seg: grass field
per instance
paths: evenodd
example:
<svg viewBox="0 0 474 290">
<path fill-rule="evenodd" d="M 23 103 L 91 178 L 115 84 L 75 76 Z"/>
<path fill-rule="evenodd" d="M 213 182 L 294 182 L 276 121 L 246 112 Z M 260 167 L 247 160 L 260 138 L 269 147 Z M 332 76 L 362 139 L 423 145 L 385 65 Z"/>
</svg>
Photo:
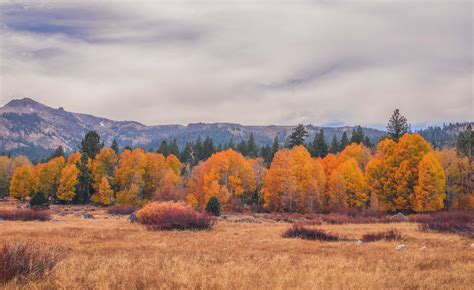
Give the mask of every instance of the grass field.
<svg viewBox="0 0 474 290">
<path fill-rule="evenodd" d="M 6 242 L 31 241 L 48 246 L 59 245 L 67 255 L 48 275 L 39 280 L 22 282 L 13 281 L 3 287 L 7 289 L 141 289 L 164 288 L 239 289 L 320 289 L 343 288 L 373 289 L 392 288 L 433 288 L 471 289 L 474 284 L 474 249 L 470 246 L 473 240 L 458 235 L 420 232 L 415 223 L 320 225 L 322 229 L 357 241 L 365 233 L 395 228 L 402 234 L 402 241 L 387 242 L 383 241 L 359 244 L 354 241 L 324 242 L 282 238 L 281 234 L 289 227 L 288 223 L 271 222 L 255 223 L 219 221 L 213 230 L 200 232 L 184 231 L 152 232 L 137 224 L 129 224 L 125 217 L 111 217 L 100 211 L 94 211 L 95 219 L 85 219 L 73 215 L 55 216 L 56 222 L 22 222 L 0 221 L 0 244 Z M 398 244 L 404 244 L 408 247 L 401 252 L 395 249 Z"/>
</svg>

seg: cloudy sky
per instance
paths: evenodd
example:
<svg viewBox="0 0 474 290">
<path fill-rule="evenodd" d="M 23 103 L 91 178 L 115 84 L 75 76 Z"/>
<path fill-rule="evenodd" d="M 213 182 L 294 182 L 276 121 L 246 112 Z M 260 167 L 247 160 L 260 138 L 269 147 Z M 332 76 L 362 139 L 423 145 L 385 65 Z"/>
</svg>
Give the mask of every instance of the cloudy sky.
<svg viewBox="0 0 474 290">
<path fill-rule="evenodd" d="M 70 111 L 84 112 L 119 120 L 134 120 L 149 124 L 159 124 L 226 121 L 247 124 L 293 124 L 300 123 L 322 125 L 360 124 L 370 126 L 384 127 L 392 110 L 398 106 L 414 126 L 473 119 L 473 1 L 283 1 L 125 1 L 44 1 L 24 2 L 0 0 L 0 20 L 1 52 L 0 67 L 1 105 L 14 98 L 29 97 L 54 107 L 61 106 Z"/>
</svg>

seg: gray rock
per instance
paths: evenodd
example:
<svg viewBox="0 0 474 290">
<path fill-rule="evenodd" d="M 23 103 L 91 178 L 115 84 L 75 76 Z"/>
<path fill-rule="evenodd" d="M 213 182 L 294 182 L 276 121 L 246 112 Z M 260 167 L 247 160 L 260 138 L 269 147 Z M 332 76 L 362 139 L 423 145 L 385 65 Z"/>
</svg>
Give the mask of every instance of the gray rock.
<svg viewBox="0 0 474 290">
<path fill-rule="evenodd" d="M 88 213 L 85 213 L 81 216 L 85 219 L 95 219 L 95 218 L 92 214 Z"/>
<path fill-rule="evenodd" d="M 134 213 L 130 214 L 130 215 L 127 219 L 128 222 L 131 223 L 136 223 L 137 221 L 137 216 L 135 211 Z"/>
<path fill-rule="evenodd" d="M 359 240 L 355 242 L 357 243 L 356 244 L 360 245 L 364 243 L 360 240 Z"/>
<path fill-rule="evenodd" d="M 402 213 L 398 213 L 396 214 L 391 216 L 390 219 L 391 221 L 398 222 L 408 222 L 409 220 L 409 218 L 403 214 Z"/>
<path fill-rule="evenodd" d="M 403 244 L 399 244 L 401 245 L 397 245 L 397 247 L 395 249 L 398 251 L 402 251 L 407 249 L 407 246 Z"/>
</svg>

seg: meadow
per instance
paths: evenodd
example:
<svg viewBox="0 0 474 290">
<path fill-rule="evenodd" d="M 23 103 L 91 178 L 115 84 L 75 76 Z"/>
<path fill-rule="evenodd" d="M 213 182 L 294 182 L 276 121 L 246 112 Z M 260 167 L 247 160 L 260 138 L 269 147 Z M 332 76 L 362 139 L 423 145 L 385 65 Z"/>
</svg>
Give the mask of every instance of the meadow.
<svg viewBox="0 0 474 290">
<path fill-rule="evenodd" d="M 13 280 L 2 286 L 6 289 L 154 289 L 158 288 L 229 289 L 318 289 L 351 288 L 365 289 L 398 288 L 410 289 L 419 288 L 432 289 L 436 288 L 469 289 L 474 283 L 474 251 L 470 237 L 454 234 L 420 231 L 418 224 L 412 222 L 357 224 L 321 224 L 316 227 L 345 238 L 343 241 L 329 242 L 282 238 L 282 233 L 292 225 L 288 222 L 237 215 L 219 219 L 212 230 L 200 231 L 151 231 L 136 223 L 128 223 L 127 216 L 114 216 L 99 208 L 73 206 L 63 210 L 64 214 L 53 208 L 52 221 L 0 221 L 0 244 L 33 241 L 38 247 L 51 248 L 62 253 L 63 257 L 50 273 L 38 279 L 18 281 Z M 401 240 L 364 243 L 357 242 L 365 233 L 385 231 L 395 228 L 401 235 Z M 88 211 L 94 215 L 95 219 L 85 219 L 78 214 Z M 395 249 L 402 244 L 407 247 L 402 250 Z M 4 204 L 3 208 L 12 206 Z"/>
</svg>

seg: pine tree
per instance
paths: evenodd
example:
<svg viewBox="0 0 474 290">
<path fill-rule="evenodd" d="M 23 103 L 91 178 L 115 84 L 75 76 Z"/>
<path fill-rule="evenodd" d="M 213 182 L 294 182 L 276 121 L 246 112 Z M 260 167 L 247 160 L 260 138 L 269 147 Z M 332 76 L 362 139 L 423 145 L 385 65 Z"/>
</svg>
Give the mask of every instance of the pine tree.
<svg viewBox="0 0 474 290">
<path fill-rule="evenodd" d="M 245 156 L 248 156 L 252 158 L 254 158 L 257 156 L 258 150 L 255 140 L 254 135 L 255 134 L 251 133 L 247 142 L 247 155 Z"/>
<path fill-rule="evenodd" d="M 168 153 L 171 154 L 172 154 L 176 156 L 180 156 L 179 147 L 178 147 L 176 139 L 173 139 L 172 143 L 169 145 L 168 150 L 169 148 Z"/>
<path fill-rule="evenodd" d="M 115 152 L 117 155 L 121 152 L 120 151 L 117 141 L 114 139 L 112 143 L 111 147 Z"/>
<path fill-rule="evenodd" d="M 344 131 L 341 138 L 340 144 L 340 148 L 339 150 L 341 151 L 345 149 L 349 144 L 349 140 L 347 136 L 347 133 Z"/>
<path fill-rule="evenodd" d="M 363 130 L 361 126 L 357 126 L 356 129 L 355 129 L 352 131 L 351 142 L 352 143 L 360 144 L 364 142 L 365 136 Z"/>
<path fill-rule="evenodd" d="M 232 136 L 228 144 L 226 145 L 226 149 L 231 149 L 235 150 L 235 146 L 234 141 Z"/>
<path fill-rule="evenodd" d="M 302 145 L 303 145 L 305 140 L 309 135 L 304 125 L 302 124 L 298 124 L 298 126 L 294 128 L 294 129 L 290 137 L 289 147 L 291 148 L 295 146 Z"/>
<path fill-rule="evenodd" d="M 204 159 L 204 152 L 202 140 L 200 135 L 194 144 L 193 146 L 194 158 L 194 159 L 196 163 Z"/>
<path fill-rule="evenodd" d="M 270 163 L 273 158 L 275 154 L 280 148 L 279 140 L 278 136 L 274 136 L 276 137 L 274 138 L 271 150 L 271 155 L 269 159 L 270 161 Z"/>
<path fill-rule="evenodd" d="M 271 163 L 272 154 L 272 150 L 270 146 L 269 145 L 265 145 L 267 146 L 262 147 L 260 151 L 260 155 L 264 160 L 265 164 L 268 165 Z"/>
<path fill-rule="evenodd" d="M 203 144 L 203 160 L 208 159 L 212 154 L 216 152 L 216 147 L 215 149 L 214 143 L 212 138 L 208 136 L 205 140 Z"/>
<path fill-rule="evenodd" d="M 64 159 L 65 155 L 65 152 L 63 147 L 61 146 L 59 146 L 51 155 L 48 159 L 47 161 L 51 160 L 57 157 L 63 157 Z"/>
<path fill-rule="evenodd" d="M 334 134 L 329 148 L 329 152 L 333 154 L 337 154 L 339 152 L 340 146 L 340 145 L 335 134 Z"/>
<path fill-rule="evenodd" d="M 248 151 L 247 142 L 246 142 L 243 140 L 238 144 L 237 149 L 242 155 L 246 156 L 248 155 Z"/>
<path fill-rule="evenodd" d="M 318 157 L 323 158 L 328 154 L 328 146 L 325 140 L 324 131 L 323 129 L 320 129 L 319 133 L 316 133 L 312 145 L 311 155 L 314 157 Z"/>
<path fill-rule="evenodd" d="M 205 208 L 206 212 L 207 212 L 215 216 L 220 216 L 221 209 L 221 205 L 218 198 L 216 196 L 212 196 L 208 201 Z"/>
<path fill-rule="evenodd" d="M 181 153 L 180 158 L 180 162 L 194 165 L 195 163 L 194 164 L 193 148 L 191 143 L 187 143 L 182 152 Z"/>
<path fill-rule="evenodd" d="M 363 145 L 369 148 L 373 147 L 372 146 L 372 144 L 370 140 L 366 135 L 364 138 Z"/>
<path fill-rule="evenodd" d="M 398 142 L 401 137 L 405 134 L 409 132 L 410 129 L 406 118 L 402 115 L 400 113 L 399 109 L 395 109 L 391 117 L 387 126 L 387 133 L 388 137 L 392 139 L 396 142 Z"/>
<path fill-rule="evenodd" d="M 80 148 L 81 156 L 82 154 L 84 160 L 90 159 L 94 159 L 96 155 L 104 146 L 105 145 L 101 142 L 99 134 L 95 131 L 89 131 L 81 142 Z"/>
<path fill-rule="evenodd" d="M 100 135 L 95 131 L 89 131 L 81 142 L 80 149 L 81 157 L 81 161 L 78 165 L 79 173 L 77 188 L 77 197 L 78 201 L 82 203 L 86 203 L 89 199 L 93 190 L 91 187 L 92 185 L 92 179 L 91 174 L 88 167 L 89 162 L 95 158 L 95 157 L 104 146 L 100 139 Z"/>
<path fill-rule="evenodd" d="M 161 154 L 166 157 L 167 156 L 170 154 L 168 143 L 166 140 L 163 140 L 160 145 L 158 149 L 158 153 L 162 153 Z"/>
</svg>

